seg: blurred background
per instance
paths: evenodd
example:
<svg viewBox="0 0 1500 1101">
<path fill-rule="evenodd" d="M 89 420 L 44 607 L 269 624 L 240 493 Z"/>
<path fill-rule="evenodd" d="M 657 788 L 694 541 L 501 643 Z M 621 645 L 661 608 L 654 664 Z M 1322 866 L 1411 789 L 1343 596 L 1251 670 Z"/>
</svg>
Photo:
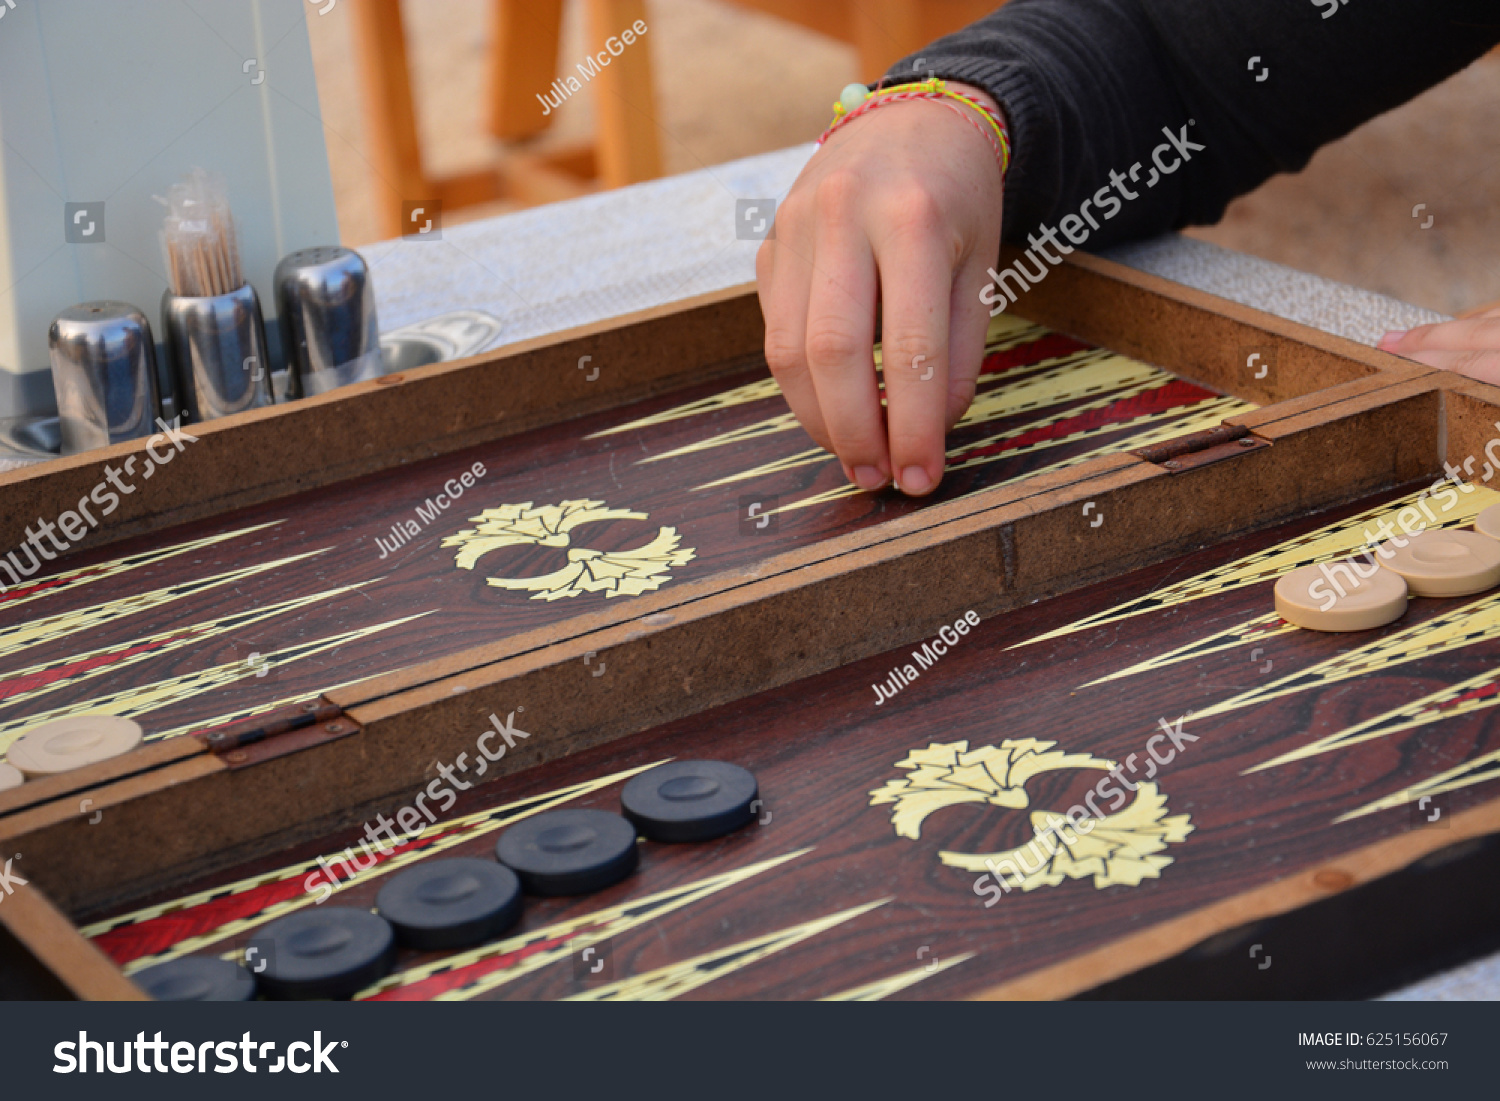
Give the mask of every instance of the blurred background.
<svg viewBox="0 0 1500 1101">
<path fill-rule="evenodd" d="M 342 0 L 322 17 L 310 7 L 308 24 L 343 243 L 356 246 L 396 235 L 401 179 L 418 161 L 425 179 L 450 183 L 409 187 L 404 193 L 442 195 L 449 225 L 615 183 L 687 171 L 815 139 L 829 119 L 832 101 L 848 81 L 877 77 L 886 64 L 991 6 L 966 0 L 864 0 L 858 4 L 757 0 Z M 1189 230 L 1196 237 L 1453 315 L 1500 299 L 1500 55 L 1493 53 L 1463 73 L 1321 151 L 1303 173 L 1274 179 L 1233 204 L 1219 225 Z M 650 30 L 605 71 L 625 89 L 623 113 L 600 99 L 614 87 L 596 78 L 545 117 L 536 95 L 638 17 Z M 392 62 L 404 53 L 405 82 Z"/>
<path fill-rule="evenodd" d="M 62 445 L 25 434 L 56 431 L 57 392 L 49 325 L 72 305 L 117 299 L 134 312 L 119 324 L 165 342 L 162 303 L 170 266 L 162 250 L 163 198 L 190 170 L 203 166 L 226 178 L 245 284 L 259 290 L 268 346 L 217 364 L 280 363 L 278 263 L 302 250 L 336 243 L 366 251 L 386 298 L 376 335 L 447 316 L 464 338 L 512 340 L 598 317 L 581 305 L 610 286 L 612 309 L 629 310 L 632 293 L 674 297 L 693 279 L 748 274 L 747 257 L 718 245 L 677 272 L 671 263 L 728 226 L 707 216 L 709 197 L 776 195 L 799 153 L 744 160 L 815 140 L 846 83 L 878 79 L 892 63 L 992 10 L 999 0 L 119 0 L 0 1 L 0 447 L 46 457 Z M 1451 316 L 1500 301 L 1500 51 L 1319 152 L 1305 172 L 1276 178 L 1232 204 L 1219 225 L 1189 228 L 1189 236 Z M 708 171 L 711 177 L 664 185 L 634 208 L 628 201 L 494 223 L 466 234 L 484 259 L 458 246 L 395 255 L 400 237 L 465 222 L 684 173 Z M 122 366 L 64 362 L 89 404 L 108 390 L 135 409 L 132 386 L 103 387 L 102 374 Z M 157 355 L 158 388 L 165 412 L 178 370 Z M 434 329 L 416 343 L 449 358 L 461 347 Z M 1260 277 L 1283 294 L 1297 280 L 1281 272 Z M 1347 320 L 1347 302 L 1319 325 Z M 1234 258 L 1212 253 L 1217 269 L 1233 268 Z"/>
</svg>

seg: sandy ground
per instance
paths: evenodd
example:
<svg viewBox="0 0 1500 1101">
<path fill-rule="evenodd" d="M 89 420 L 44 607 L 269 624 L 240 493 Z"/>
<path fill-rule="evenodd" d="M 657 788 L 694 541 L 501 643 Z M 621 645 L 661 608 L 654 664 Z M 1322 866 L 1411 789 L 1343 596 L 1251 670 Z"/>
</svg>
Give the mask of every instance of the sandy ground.
<svg viewBox="0 0 1500 1101">
<path fill-rule="evenodd" d="M 1451 314 L 1500 299 L 1500 129 L 1500 58 L 1493 54 L 1459 75 L 1321 151 L 1302 174 L 1278 177 L 1233 204 L 1220 224 L 1189 231 L 1206 240 Z M 813 139 L 825 125 L 831 101 L 856 72 L 852 49 L 777 20 L 711 0 L 650 0 L 648 20 L 665 163 L 672 174 Z M 505 152 L 485 131 L 486 50 L 491 6 L 488 0 L 406 0 L 405 17 L 424 153 L 431 172 L 444 174 L 489 163 Z M 357 246 L 378 238 L 350 29 L 343 10 L 308 19 L 344 242 Z M 561 106 L 557 124 L 543 142 L 578 140 L 592 131 L 592 105 L 588 87 Z M 570 3 L 559 60 L 568 68 L 584 51 L 581 11 Z M 508 208 L 498 204 L 449 215 L 451 221 L 487 216 Z"/>
</svg>

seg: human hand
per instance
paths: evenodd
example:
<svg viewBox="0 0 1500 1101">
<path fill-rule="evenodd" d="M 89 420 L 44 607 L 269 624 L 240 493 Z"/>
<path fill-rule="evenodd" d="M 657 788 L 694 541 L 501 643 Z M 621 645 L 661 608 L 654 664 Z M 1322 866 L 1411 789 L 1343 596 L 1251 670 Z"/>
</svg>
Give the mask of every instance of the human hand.
<svg viewBox="0 0 1500 1101">
<path fill-rule="evenodd" d="M 815 442 L 836 454 L 849 481 L 869 491 L 893 481 L 905 492 L 921 497 L 935 489 L 944 471 L 944 436 L 973 400 L 989 317 L 979 296 L 1000 249 L 1002 180 L 996 156 L 983 134 L 944 103 L 916 98 L 875 109 L 839 128 L 812 157 L 776 213 L 775 234 L 763 243 L 757 256 L 758 293 L 766 323 L 766 359 L 793 411 Z M 880 308 L 887 407 L 883 412 L 873 358 L 878 299 Z M 950 82 L 948 87 L 993 109 L 996 105 L 983 91 Z"/>
<path fill-rule="evenodd" d="M 1387 332 L 1379 342 L 1377 348 L 1438 368 L 1450 370 L 1489 383 L 1500 384 L 1500 304 L 1452 321 L 1420 326 L 1408 331 Z"/>
</svg>

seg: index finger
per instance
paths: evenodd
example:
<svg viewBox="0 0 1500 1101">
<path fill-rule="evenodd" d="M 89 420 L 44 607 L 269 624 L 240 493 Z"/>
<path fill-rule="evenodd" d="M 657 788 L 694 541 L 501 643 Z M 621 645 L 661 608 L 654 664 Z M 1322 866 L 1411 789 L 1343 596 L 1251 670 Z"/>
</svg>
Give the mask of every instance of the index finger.
<svg viewBox="0 0 1500 1101">
<path fill-rule="evenodd" d="M 885 446 L 885 432 L 873 361 L 876 287 L 875 261 L 861 226 L 851 218 L 837 216 L 837 208 L 824 215 L 817 227 L 807 313 L 806 357 L 821 417 L 837 455 L 861 489 L 875 489 L 888 482 L 891 469 Z"/>
<path fill-rule="evenodd" d="M 925 219 L 915 218 L 876 246 L 876 259 L 882 277 L 882 361 L 887 399 L 887 416 L 892 467 L 899 489 L 917 497 L 933 491 L 941 479 L 945 462 L 944 445 L 948 400 L 950 314 L 953 278 L 952 258 L 941 234 Z"/>
</svg>

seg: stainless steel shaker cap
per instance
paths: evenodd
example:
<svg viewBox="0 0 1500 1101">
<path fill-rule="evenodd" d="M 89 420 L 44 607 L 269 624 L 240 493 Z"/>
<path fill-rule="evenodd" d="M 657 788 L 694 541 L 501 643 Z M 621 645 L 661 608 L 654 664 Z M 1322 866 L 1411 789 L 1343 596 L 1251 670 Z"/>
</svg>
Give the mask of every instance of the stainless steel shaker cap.
<svg viewBox="0 0 1500 1101">
<path fill-rule="evenodd" d="M 293 252 L 280 261 L 274 273 L 275 297 L 284 358 L 293 377 L 292 393 L 315 394 L 343 385 L 379 376 L 383 371 L 373 289 L 366 263 L 356 251 L 339 246 L 318 246 Z"/>
<path fill-rule="evenodd" d="M 69 307 L 57 315 L 49 329 L 49 352 L 59 412 L 63 452 L 72 453 L 151 434 L 160 406 L 155 346 L 149 322 L 141 311 L 127 302 L 95 301 Z"/>
</svg>

